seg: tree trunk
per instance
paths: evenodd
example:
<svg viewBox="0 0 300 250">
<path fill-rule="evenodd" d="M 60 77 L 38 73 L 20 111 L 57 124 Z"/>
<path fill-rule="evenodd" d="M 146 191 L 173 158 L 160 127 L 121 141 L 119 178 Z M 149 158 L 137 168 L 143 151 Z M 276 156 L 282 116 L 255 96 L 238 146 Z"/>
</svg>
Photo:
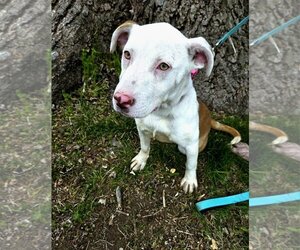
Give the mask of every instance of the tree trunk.
<svg viewBox="0 0 300 250">
<path fill-rule="evenodd" d="M 51 47 L 50 41 L 51 37 L 50 24 L 50 1 L 46 0 L 42 1 L 30 0 L 23 1 L 13 0 L 0 0 L 0 89 L 0 105 L 9 103 L 16 95 L 16 91 L 26 92 L 36 90 L 41 88 L 47 86 L 47 76 L 49 72 L 50 64 L 50 58 L 47 58 L 47 52 Z"/>
<path fill-rule="evenodd" d="M 287 28 L 272 37 L 281 51 L 279 54 L 269 39 L 256 46 L 251 47 L 250 60 L 249 59 L 250 67 L 250 112 L 254 113 L 259 111 L 267 114 L 300 115 L 300 89 L 299 80 L 300 50 L 299 42 L 300 38 L 299 23 L 287 27 Z M 262 1 L 258 0 L 252 0 L 251 7 L 251 15 L 252 19 L 250 25 L 251 41 L 259 37 L 263 34 L 272 30 L 282 24 L 299 15 L 300 1 L 296 0 L 284 1 L 286 0 L 278 0 L 275 7 L 273 0 Z"/>
<path fill-rule="evenodd" d="M 130 19 L 140 24 L 156 22 L 168 22 L 189 37 L 204 36 L 213 46 L 222 35 L 227 32 L 241 20 L 248 15 L 248 0 L 215 0 L 212 5 L 207 1 L 191 0 L 187 1 L 175 0 L 151 0 L 145 1 L 131 0 L 111 1 L 105 0 L 101 1 L 65 0 L 53 0 L 52 4 L 53 14 L 53 38 L 52 51 L 53 67 L 52 76 L 54 103 L 58 98 L 63 90 L 67 91 L 72 88 L 80 86 L 82 77 L 80 56 L 82 49 L 97 47 L 104 52 L 109 50 L 110 38 L 115 28 L 123 22 Z M 196 91 L 202 99 L 210 108 L 220 111 L 244 114 L 248 112 L 248 25 L 237 32 L 232 38 L 238 53 L 236 55 L 228 41 L 216 49 L 215 65 L 212 75 L 207 79 L 201 76 L 195 80 Z"/>
</svg>

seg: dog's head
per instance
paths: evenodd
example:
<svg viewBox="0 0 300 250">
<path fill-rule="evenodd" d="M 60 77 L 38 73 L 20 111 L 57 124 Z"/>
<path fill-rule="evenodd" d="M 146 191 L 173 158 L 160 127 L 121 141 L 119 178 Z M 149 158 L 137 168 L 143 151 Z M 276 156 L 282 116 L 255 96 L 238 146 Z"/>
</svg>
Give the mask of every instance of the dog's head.
<svg viewBox="0 0 300 250">
<path fill-rule="evenodd" d="M 114 32 L 112 36 L 110 48 L 112 53 L 118 46 L 122 51 L 121 75 L 113 97 L 113 105 L 115 110 L 124 114 L 124 115 L 136 118 L 141 118 L 146 116 L 158 109 L 163 103 L 169 103 L 182 92 L 191 79 L 191 70 L 205 68 L 208 77 L 213 69 L 213 55 L 211 47 L 205 39 L 201 37 L 189 39 L 184 36 L 181 32 L 169 24 L 165 23 L 156 23 L 141 26 L 133 22 L 129 21 L 119 26 Z"/>
</svg>

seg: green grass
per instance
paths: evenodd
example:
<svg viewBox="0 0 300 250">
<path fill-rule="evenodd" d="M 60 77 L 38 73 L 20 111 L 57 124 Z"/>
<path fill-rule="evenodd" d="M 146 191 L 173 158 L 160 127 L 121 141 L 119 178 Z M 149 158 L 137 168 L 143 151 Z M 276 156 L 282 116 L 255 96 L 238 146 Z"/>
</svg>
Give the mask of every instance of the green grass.
<svg viewBox="0 0 300 250">
<path fill-rule="evenodd" d="M 180 186 L 180 181 L 184 174 L 186 157 L 178 152 L 176 145 L 152 142 L 150 155 L 145 169 L 135 175 L 130 174 L 129 163 L 139 150 L 139 141 L 134 121 L 113 111 L 111 103 L 112 86 L 108 76 L 93 68 L 97 66 L 96 51 L 83 54 L 84 72 L 84 79 L 88 79 L 85 87 L 70 93 L 64 93 L 64 100 L 53 110 L 53 133 L 52 137 L 53 149 L 52 167 L 53 189 L 53 234 L 54 244 L 61 248 L 72 245 L 77 248 L 93 247 L 104 248 L 113 244 L 113 248 L 126 247 L 134 249 L 149 248 L 169 249 L 172 245 L 175 249 L 203 247 L 209 250 L 213 238 L 221 249 L 248 249 L 248 207 L 244 204 L 221 208 L 209 212 L 204 215 L 197 212 L 194 204 L 203 194 L 205 198 L 237 193 L 248 190 L 248 163 L 231 152 L 229 145 L 231 137 L 223 132 L 211 132 L 206 150 L 199 155 L 198 168 L 199 189 L 195 194 L 184 194 Z M 229 125 L 233 125 L 242 133 L 242 137 L 248 140 L 248 117 L 223 116 L 219 118 L 215 113 L 217 119 Z M 116 212 L 115 189 L 119 186 L 122 192 L 122 211 L 129 216 Z M 109 69 L 103 72 L 119 72 L 119 63 L 115 56 L 106 59 Z M 162 209 L 162 195 L 165 189 L 167 207 Z M 170 168 L 176 168 L 175 174 L 170 172 Z M 114 171 L 116 176 L 110 177 Z M 111 216 L 115 216 L 111 223 Z M 105 205 L 100 203 L 105 200 Z"/>
<path fill-rule="evenodd" d="M 0 112 L 0 133 L 1 141 L 0 148 L 1 152 L 0 154 L 1 168 L 0 172 L 1 198 L 1 203 L 0 214 L 1 212 L 0 226 L 2 238 L 2 245 L 15 249 L 25 247 L 32 248 L 49 243 L 50 239 L 49 233 L 51 220 L 51 172 L 50 167 L 51 155 L 50 151 L 51 135 L 50 97 L 46 89 L 42 89 L 31 94 L 27 94 L 17 91 L 17 99 Z"/>
<path fill-rule="evenodd" d="M 250 148 L 249 183 L 251 192 L 251 196 L 255 197 L 287 193 L 299 190 L 299 162 L 274 152 L 269 144 L 275 139 L 274 136 L 265 133 L 255 132 L 251 132 L 250 143 Z M 249 222 L 250 244 L 254 249 L 266 249 L 271 247 L 273 249 L 298 249 L 300 244 L 299 237 L 299 227 L 300 219 L 299 204 L 297 202 L 263 207 L 251 208 L 249 212 L 250 218 Z M 300 144 L 299 121 L 299 116 L 291 116 L 279 115 L 277 116 L 265 115 L 263 116 L 252 116 L 251 119 L 263 124 L 265 124 L 279 128 L 286 132 L 289 137 L 289 141 Z"/>
</svg>

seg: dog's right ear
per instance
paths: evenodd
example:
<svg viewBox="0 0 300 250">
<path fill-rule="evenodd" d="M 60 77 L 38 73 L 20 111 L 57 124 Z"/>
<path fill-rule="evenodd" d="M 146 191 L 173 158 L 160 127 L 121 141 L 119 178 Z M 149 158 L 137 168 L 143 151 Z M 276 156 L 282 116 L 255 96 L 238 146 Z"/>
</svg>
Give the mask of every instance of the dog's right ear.
<svg viewBox="0 0 300 250">
<path fill-rule="evenodd" d="M 189 39 L 188 50 L 188 52 L 192 59 L 193 64 L 193 68 L 200 69 L 205 68 L 206 70 L 206 76 L 210 76 L 213 67 L 214 61 L 214 55 L 211 47 L 209 43 L 202 37 L 196 37 L 198 38 L 193 38 Z"/>
<path fill-rule="evenodd" d="M 131 30 L 134 25 L 138 25 L 135 22 L 131 21 L 126 21 L 126 22 L 120 25 L 113 33 L 111 40 L 110 48 L 110 52 L 114 52 L 118 46 L 121 49 L 123 49 L 128 40 Z"/>
</svg>

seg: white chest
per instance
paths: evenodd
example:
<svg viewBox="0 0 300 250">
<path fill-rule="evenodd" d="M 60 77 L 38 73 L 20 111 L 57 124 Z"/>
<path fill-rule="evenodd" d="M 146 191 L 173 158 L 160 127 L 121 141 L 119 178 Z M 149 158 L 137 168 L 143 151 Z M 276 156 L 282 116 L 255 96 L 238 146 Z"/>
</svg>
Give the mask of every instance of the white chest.
<svg viewBox="0 0 300 250">
<path fill-rule="evenodd" d="M 164 118 L 158 116 L 150 115 L 150 116 L 140 119 L 136 119 L 136 123 L 139 129 L 150 137 L 159 141 L 168 143 L 173 142 L 172 137 L 172 122 L 170 119 Z"/>
</svg>

